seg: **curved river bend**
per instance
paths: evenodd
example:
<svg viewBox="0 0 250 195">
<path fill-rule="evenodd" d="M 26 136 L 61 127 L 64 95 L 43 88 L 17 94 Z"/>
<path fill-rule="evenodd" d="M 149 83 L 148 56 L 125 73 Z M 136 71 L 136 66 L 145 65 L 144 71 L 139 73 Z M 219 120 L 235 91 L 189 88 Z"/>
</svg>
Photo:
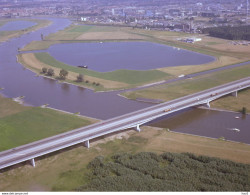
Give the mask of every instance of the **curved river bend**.
<svg viewBox="0 0 250 195">
<path fill-rule="evenodd" d="M 16 62 L 17 48 L 21 48 L 32 41 L 41 39 L 41 33 L 45 36 L 63 29 L 72 23 L 67 19 L 49 19 L 54 22 L 52 25 L 31 33 L 22 36 L 0 44 L 0 87 L 5 89 L 0 91 L 4 95 L 11 98 L 21 96 L 25 96 L 25 102 L 31 105 L 38 106 L 45 104 L 49 104 L 51 107 L 75 113 L 75 112 L 79 112 L 83 115 L 100 119 L 107 119 L 140 109 L 150 106 L 153 104 L 129 100 L 117 96 L 117 92 L 94 93 L 93 91 L 72 85 L 57 83 L 57 81 L 41 77 L 36 77 L 34 73 L 28 70 L 25 70 L 20 64 Z M 183 115 L 176 114 L 175 121 L 167 120 L 167 124 L 163 122 L 154 124 L 154 126 L 168 127 L 174 131 L 217 138 L 223 135 L 226 139 L 250 143 L 250 132 L 248 128 L 250 124 L 249 116 L 240 120 L 232 119 L 236 114 L 223 114 L 219 115 L 218 112 L 212 111 L 201 111 L 190 111 Z M 239 133 L 229 130 L 235 126 L 241 130 Z M 231 68 L 249 63 L 247 62 L 236 65 L 232 65 Z M 221 124 L 212 127 L 205 124 Z M 228 67 L 223 67 L 218 70 L 226 69 Z M 235 122 L 228 124 L 229 120 Z M 216 70 L 206 71 L 209 72 Z M 198 75 L 203 73 L 197 73 Z M 224 123 L 225 125 L 221 127 Z"/>
<path fill-rule="evenodd" d="M 6 96 L 11 98 L 21 96 L 25 96 L 25 102 L 31 105 L 38 106 L 45 104 L 49 104 L 51 107 L 66 111 L 73 112 L 71 113 L 79 112 L 83 115 L 100 119 L 107 119 L 130 112 L 150 106 L 151 104 L 129 100 L 120 97 L 112 93 L 95 93 L 91 90 L 81 88 L 76 86 L 65 84 L 60 84 L 53 80 L 40 77 L 35 77 L 35 74 L 28 70 L 25 70 L 20 64 L 16 62 L 16 56 L 18 53 L 17 49 L 22 47 L 34 40 L 41 40 L 41 33 L 45 36 L 63 29 L 72 23 L 67 19 L 49 19 L 53 21 L 53 24 L 47 27 L 31 33 L 23 35 L 19 38 L 15 38 L 7 42 L 2 43 L 0 46 L 0 87 L 5 89 L 0 92 Z"/>
</svg>

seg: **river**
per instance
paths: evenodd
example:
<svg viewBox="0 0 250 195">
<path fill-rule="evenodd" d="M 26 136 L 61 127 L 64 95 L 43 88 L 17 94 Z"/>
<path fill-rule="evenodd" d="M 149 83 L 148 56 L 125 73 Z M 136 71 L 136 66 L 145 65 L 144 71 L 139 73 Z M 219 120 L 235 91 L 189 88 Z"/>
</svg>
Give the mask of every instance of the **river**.
<svg viewBox="0 0 250 195">
<path fill-rule="evenodd" d="M 224 138 L 231 141 L 240 142 L 250 144 L 250 115 L 243 115 L 239 113 L 229 112 L 225 112 L 213 110 L 202 109 L 192 108 L 194 109 L 189 109 L 155 120 L 148 124 L 151 126 L 164 128 L 168 128 L 171 131 L 188 134 L 196 135 L 213 138 Z"/>
<path fill-rule="evenodd" d="M 113 92 L 95 93 L 91 90 L 67 84 L 59 83 L 57 81 L 41 77 L 36 77 L 34 73 L 26 69 L 16 61 L 17 49 L 22 47 L 34 40 L 41 40 L 41 33 L 45 36 L 63 29 L 72 23 L 67 19 L 60 19 L 50 18 L 53 24 L 40 30 L 23 35 L 18 38 L 14 38 L 6 42 L 0 44 L 0 87 L 5 89 L 0 91 L 0 92 L 7 97 L 12 98 L 20 96 L 24 96 L 25 103 L 35 106 L 39 106 L 45 104 L 49 104 L 50 107 L 74 113 L 79 112 L 83 115 L 104 120 L 127 113 L 151 106 L 151 103 L 139 102 L 123 98 L 117 95 L 118 92 Z M 218 138 L 219 137 L 224 137 L 230 140 L 250 143 L 249 138 L 249 128 L 250 124 L 249 115 L 244 118 L 237 119 L 233 118 L 238 114 L 230 114 L 204 110 L 197 110 L 190 114 L 190 111 L 184 112 L 172 118 L 168 116 L 168 119 L 164 122 L 153 124 L 156 126 L 166 127 L 178 132 Z M 240 132 L 229 130 L 233 128 L 239 128 Z"/>
<path fill-rule="evenodd" d="M 6 96 L 12 98 L 20 96 L 25 96 L 24 101 L 28 104 L 35 106 L 39 106 L 45 104 L 49 104 L 50 107 L 74 113 L 76 112 L 80 112 L 80 114 L 99 119 L 107 119 L 144 108 L 152 105 L 152 104 L 125 99 L 112 93 L 96 93 L 91 90 L 71 85 L 65 84 L 49 79 L 41 77 L 36 77 L 34 73 L 28 70 L 23 68 L 23 66 L 16 62 L 16 56 L 18 53 L 17 49 L 22 47 L 34 40 L 41 40 L 41 33 L 45 36 L 63 29 L 72 23 L 67 19 L 58 19 L 52 18 L 53 24 L 37 31 L 33 32 L 0 44 L 0 87 L 5 89 L 0 91 Z"/>
</svg>

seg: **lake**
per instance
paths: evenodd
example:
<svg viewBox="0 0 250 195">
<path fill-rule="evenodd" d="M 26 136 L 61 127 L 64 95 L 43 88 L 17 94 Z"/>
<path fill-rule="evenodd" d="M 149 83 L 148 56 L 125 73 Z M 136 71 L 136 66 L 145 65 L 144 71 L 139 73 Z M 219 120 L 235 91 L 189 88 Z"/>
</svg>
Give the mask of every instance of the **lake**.
<svg viewBox="0 0 250 195">
<path fill-rule="evenodd" d="M 94 42 L 90 43 L 72 43 L 56 44 L 51 46 L 48 50 L 49 54 L 59 61 L 63 62 L 72 66 L 80 66 L 87 65 L 89 69 L 100 72 L 106 72 L 113 71 L 121 69 L 138 70 L 148 70 L 172 66 L 195 65 L 205 64 L 214 61 L 214 57 L 185 50 L 156 43 L 146 42 Z"/>
</svg>

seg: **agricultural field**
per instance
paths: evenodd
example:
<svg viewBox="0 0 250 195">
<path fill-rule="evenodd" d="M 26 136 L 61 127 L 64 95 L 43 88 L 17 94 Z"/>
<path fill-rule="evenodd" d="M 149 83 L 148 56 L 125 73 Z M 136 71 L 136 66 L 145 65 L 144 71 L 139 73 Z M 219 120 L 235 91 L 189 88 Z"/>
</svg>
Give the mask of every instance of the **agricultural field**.
<svg viewBox="0 0 250 195">
<path fill-rule="evenodd" d="M 96 120 L 80 117 L 76 115 L 63 113 L 47 108 L 24 106 L 19 104 L 11 99 L 0 96 L 0 151 L 6 150 L 15 147 L 22 145 L 61 133 L 84 126 L 89 125 L 97 121 Z"/>
</svg>

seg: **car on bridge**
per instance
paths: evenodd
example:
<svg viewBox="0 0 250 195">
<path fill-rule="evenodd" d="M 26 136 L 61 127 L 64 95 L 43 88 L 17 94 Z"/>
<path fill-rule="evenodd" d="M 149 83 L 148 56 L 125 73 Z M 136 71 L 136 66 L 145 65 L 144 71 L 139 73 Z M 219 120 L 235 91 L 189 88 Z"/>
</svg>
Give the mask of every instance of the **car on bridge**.
<svg viewBox="0 0 250 195">
<path fill-rule="evenodd" d="M 210 95 L 211 97 L 214 96 L 218 95 L 218 93 L 215 93 Z"/>
<path fill-rule="evenodd" d="M 164 112 L 168 112 L 172 110 L 171 108 L 164 110 Z"/>
</svg>

